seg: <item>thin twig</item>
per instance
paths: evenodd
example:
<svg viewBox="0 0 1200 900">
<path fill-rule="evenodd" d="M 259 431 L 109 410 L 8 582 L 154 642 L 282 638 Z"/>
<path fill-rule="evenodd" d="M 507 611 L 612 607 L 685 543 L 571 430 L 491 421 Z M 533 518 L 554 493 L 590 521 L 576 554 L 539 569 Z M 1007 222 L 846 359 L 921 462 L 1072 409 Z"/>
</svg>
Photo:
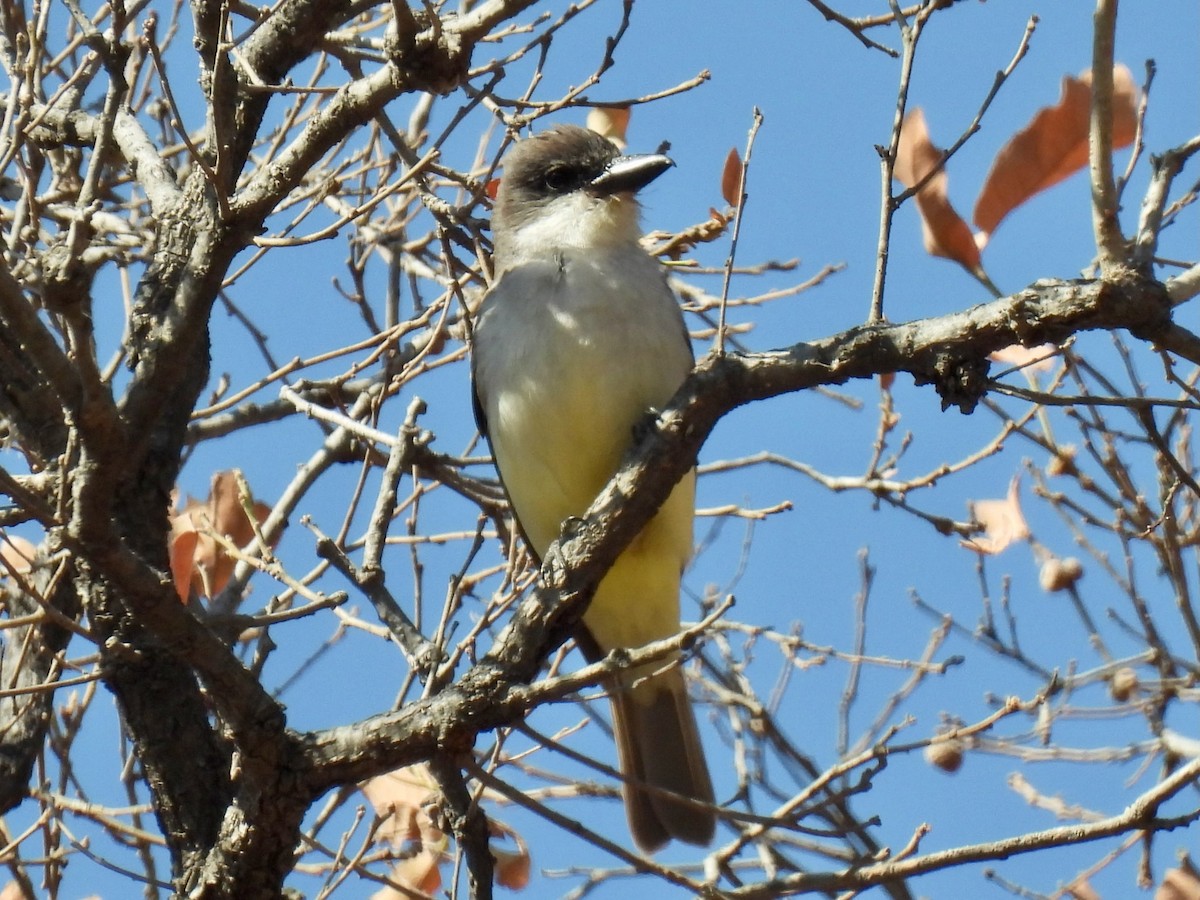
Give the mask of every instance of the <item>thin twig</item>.
<svg viewBox="0 0 1200 900">
<path fill-rule="evenodd" d="M 756 106 L 753 111 L 753 120 L 748 136 L 745 155 L 742 161 L 734 225 L 731 237 L 729 253 L 726 260 L 721 291 L 717 332 L 716 337 L 715 352 L 722 355 L 725 351 L 726 317 L 726 307 L 745 206 L 748 199 L 746 188 L 748 174 L 754 145 L 758 131 L 763 122 L 763 115 Z"/>
</svg>

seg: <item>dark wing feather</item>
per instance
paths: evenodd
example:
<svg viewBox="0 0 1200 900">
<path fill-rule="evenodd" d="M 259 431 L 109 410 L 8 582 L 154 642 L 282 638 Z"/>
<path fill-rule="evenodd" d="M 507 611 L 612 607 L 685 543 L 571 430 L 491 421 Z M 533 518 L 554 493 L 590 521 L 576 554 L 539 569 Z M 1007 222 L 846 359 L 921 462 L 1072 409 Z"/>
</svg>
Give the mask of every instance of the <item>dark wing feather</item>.
<svg viewBox="0 0 1200 900">
<path fill-rule="evenodd" d="M 479 394 L 475 378 L 474 367 L 472 367 L 472 402 L 474 418 L 478 430 L 483 437 L 490 442 L 487 423 L 486 416 Z"/>
</svg>

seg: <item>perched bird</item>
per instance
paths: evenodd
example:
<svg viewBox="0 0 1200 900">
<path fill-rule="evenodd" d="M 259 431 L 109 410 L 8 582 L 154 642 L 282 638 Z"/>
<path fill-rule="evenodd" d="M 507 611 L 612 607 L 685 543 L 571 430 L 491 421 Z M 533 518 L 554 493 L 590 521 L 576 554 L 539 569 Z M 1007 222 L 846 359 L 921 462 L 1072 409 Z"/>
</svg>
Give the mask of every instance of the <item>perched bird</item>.
<svg viewBox="0 0 1200 900">
<path fill-rule="evenodd" d="M 477 418 L 492 447 L 499 471 L 524 537 L 541 558 L 568 518 L 582 515 L 614 473 L 646 413 L 667 403 L 689 372 L 694 358 L 681 313 L 660 264 L 640 247 L 639 206 L 633 194 L 674 164 L 663 154 L 623 156 L 611 142 L 581 127 L 562 126 L 516 143 L 505 161 L 492 221 L 496 281 L 482 303 L 474 327 L 473 375 Z M 673 838 L 704 845 L 714 836 L 713 790 L 681 669 L 668 660 L 625 671 L 609 688 L 630 831 L 639 847 L 650 853 Z M 636 648 L 679 632 L 681 573 L 691 553 L 695 471 L 684 478 L 599 584 L 577 640 L 591 660 L 618 648 Z M 702 804 L 680 801 L 664 790 Z"/>
</svg>

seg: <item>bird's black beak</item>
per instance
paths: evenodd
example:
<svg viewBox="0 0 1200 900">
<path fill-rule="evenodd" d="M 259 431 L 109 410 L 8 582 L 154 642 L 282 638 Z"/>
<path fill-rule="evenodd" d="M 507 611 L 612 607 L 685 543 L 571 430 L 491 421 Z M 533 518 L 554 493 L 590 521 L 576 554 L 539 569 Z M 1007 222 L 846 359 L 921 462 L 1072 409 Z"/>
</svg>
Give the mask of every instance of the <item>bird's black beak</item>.
<svg viewBox="0 0 1200 900">
<path fill-rule="evenodd" d="M 603 172 L 586 186 L 589 192 L 597 196 L 607 196 L 624 192 L 637 192 L 675 164 L 669 157 L 658 153 L 627 156 L 619 156 L 613 159 Z"/>
</svg>

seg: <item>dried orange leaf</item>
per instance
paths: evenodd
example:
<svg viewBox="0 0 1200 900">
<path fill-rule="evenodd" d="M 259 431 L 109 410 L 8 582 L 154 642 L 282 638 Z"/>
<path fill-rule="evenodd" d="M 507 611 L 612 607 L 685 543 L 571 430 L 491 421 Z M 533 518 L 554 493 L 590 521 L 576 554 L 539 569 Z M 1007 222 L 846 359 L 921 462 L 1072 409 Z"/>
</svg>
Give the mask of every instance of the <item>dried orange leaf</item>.
<svg viewBox="0 0 1200 900">
<path fill-rule="evenodd" d="M 407 841 L 419 839 L 432 827 L 422 809 L 437 792 L 436 784 L 424 765 L 414 764 L 370 779 L 359 786 L 379 817 L 385 817 L 385 821 L 376 832 L 376 840 L 390 842 L 395 848 Z M 435 842 L 441 837 L 441 833 L 427 835 Z"/>
<path fill-rule="evenodd" d="M 630 107 L 596 107 L 589 110 L 586 121 L 586 127 L 608 139 L 620 148 L 624 149 L 626 145 L 626 136 L 631 114 Z"/>
<path fill-rule="evenodd" d="M 973 215 L 974 224 L 982 233 L 980 242 L 985 243 L 1004 217 L 1023 202 L 1063 180 L 1088 163 L 1091 74 L 1090 69 L 1077 78 L 1068 76 L 1063 79 L 1061 96 L 1057 105 L 1040 109 L 1027 126 L 1013 136 L 997 155 L 978 198 Z M 1113 146 L 1118 149 L 1132 142 L 1136 128 L 1137 89 L 1127 67 L 1119 65 L 1114 68 L 1113 115 Z"/>
<path fill-rule="evenodd" d="M 972 517 L 983 527 L 984 535 L 961 542 L 963 546 L 981 554 L 992 555 L 998 554 L 1014 542 L 1028 538 L 1030 533 L 1019 503 L 1019 477 L 1013 477 L 1006 498 L 975 501 L 971 505 Z"/>
<path fill-rule="evenodd" d="M 238 474 L 230 469 L 213 476 L 209 499 L 204 503 L 190 497 L 182 511 L 171 517 L 171 545 L 170 552 L 172 575 L 181 598 L 187 600 L 189 584 L 201 596 L 215 597 L 226 586 L 233 572 L 235 562 L 212 534 L 218 534 L 237 547 L 245 547 L 255 537 L 255 530 L 242 505 L 238 490 Z M 255 502 L 252 506 L 254 518 L 261 526 L 271 511 L 266 504 Z"/>
<path fill-rule="evenodd" d="M 727 204 L 736 207 L 740 205 L 742 194 L 743 165 L 737 148 L 731 148 L 724 163 L 721 180 L 721 193 Z"/>
<path fill-rule="evenodd" d="M 433 895 L 441 886 L 440 864 L 443 860 L 442 854 L 423 851 L 391 867 L 391 879 L 404 886 L 403 890 L 388 886 L 371 895 L 371 900 L 413 900 L 414 892 L 421 892 L 417 895 Z"/>
<path fill-rule="evenodd" d="M 943 167 L 926 181 L 915 197 L 922 224 L 925 248 L 928 253 L 956 261 L 970 272 L 982 275 L 980 252 L 970 228 L 953 207 L 948 197 L 948 177 Z M 918 107 L 906 114 L 902 127 L 893 174 L 906 188 L 913 188 L 942 162 L 942 152 L 930 140 L 923 113 Z"/>
<path fill-rule="evenodd" d="M 509 826 L 493 818 L 489 818 L 488 822 L 490 834 L 494 837 L 511 839 L 516 846 L 515 850 L 501 850 L 493 844 L 491 850 L 495 862 L 496 878 L 501 885 L 513 890 L 521 890 L 529 884 L 531 869 L 531 856 L 527 844 L 516 831 Z"/>
<path fill-rule="evenodd" d="M 392 867 L 391 878 L 406 888 L 404 892 L 388 887 L 372 895 L 372 900 L 410 900 L 413 890 L 432 895 L 442 886 L 440 870 L 449 841 L 445 834 L 433 824 L 427 810 L 429 804 L 438 794 L 436 783 L 423 764 L 414 764 L 370 779 L 359 786 L 382 821 L 374 836 L 376 841 L 389 844 L 394 852 L 404 852 L 407 858 Z"/>
<path fill-rule="evenodd" d="M 186 604 L 190 598 L 190 587 L 196 571 L 195 557 L 199 536 L 191 522 L 190 515 L 172 517 L 172 534 L 169 551 L 170 564 L 174 585 L 181 602 Z"/>
<path fill-rule="evenodd" d="M 493 849 L 497 881 L 501 886 L 514 890 L 521 890 L 528 886 L 531 873 L 531 860 L 528 851 L 513 853 L 505 851 L 498 851 Z"/>
<path fill-rule="evenodd" d="M 219 591 L 214 584 L 222 577 L 224 567 L 218 565 L 218 546 L 214 538 L 206 532 L 212 527 L 204 504 L 190 497 L 184 510 L 171 518 L 171 539 L 170 554 L 173 580 L 180 597 L 186 602 L 193 588 L 198 596 L 212 596 Z"/>
</svg>

